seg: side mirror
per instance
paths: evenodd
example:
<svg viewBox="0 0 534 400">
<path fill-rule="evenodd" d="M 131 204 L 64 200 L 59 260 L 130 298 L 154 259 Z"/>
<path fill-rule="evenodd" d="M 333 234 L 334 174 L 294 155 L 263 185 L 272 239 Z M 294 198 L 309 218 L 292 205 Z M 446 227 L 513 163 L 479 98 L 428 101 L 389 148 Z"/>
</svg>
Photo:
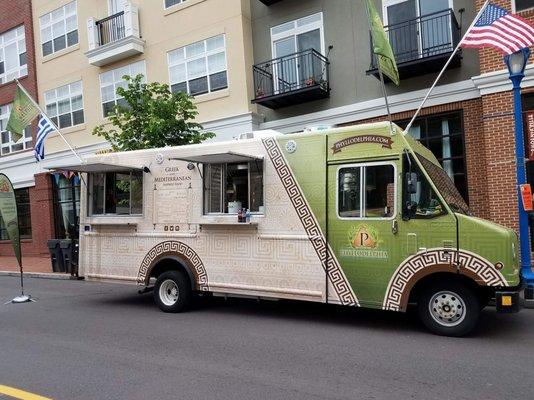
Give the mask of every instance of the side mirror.
<svg viewBox="0 0 534 400">
<path fill-rule="evenodd" d="M 406 190 L 407 194 L 413 194 L 417 193 L 417 185 L 418 177 L 417 173 L 411 173 L 407 172 L 405 178 Z"/>
</svg>

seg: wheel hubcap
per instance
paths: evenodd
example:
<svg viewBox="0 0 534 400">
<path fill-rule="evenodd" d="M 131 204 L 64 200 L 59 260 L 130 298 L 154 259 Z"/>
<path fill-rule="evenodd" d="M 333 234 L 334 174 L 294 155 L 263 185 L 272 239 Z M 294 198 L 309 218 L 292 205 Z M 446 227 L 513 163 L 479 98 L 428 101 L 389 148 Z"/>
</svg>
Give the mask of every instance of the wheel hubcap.
<svg viewBox="0 0 534 400">
<path fill-rule="evenodd" d="M 466 308 L 463 299 L 455 293 L 450 291 L 440 291 L 431 297 L 429 304 L 429 310 L 432 317 L 435 321 L 441 325 L 450 327 L 458 325 L 464 320 L 466 313 Z"/>
<path fill-rule="evenodd" d="M 159 296 L 164 305 L 171 306 L 175 304 L 178 300 L 179 294 L 177 284 L 173 280 L 169 279 L 164 281 L 161 285 L 159 289 Z"/>
</svg>

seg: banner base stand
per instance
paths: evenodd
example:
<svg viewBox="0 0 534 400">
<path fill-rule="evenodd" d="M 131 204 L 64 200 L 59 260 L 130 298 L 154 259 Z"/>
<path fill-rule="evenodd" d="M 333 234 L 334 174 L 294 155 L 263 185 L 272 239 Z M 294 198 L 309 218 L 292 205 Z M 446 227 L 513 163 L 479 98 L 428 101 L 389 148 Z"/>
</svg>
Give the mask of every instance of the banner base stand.
<svg viewBox="0 0 534 400">
<path fill-rule="evenodd" d="M 11 304 L 16 304 L 30 302 L 34 302 L 37 300 L 32 299 L 30 295 L 21 295 L 16 297 L 7 303 L 5 304 L 13 303 Z"/>
</svg>

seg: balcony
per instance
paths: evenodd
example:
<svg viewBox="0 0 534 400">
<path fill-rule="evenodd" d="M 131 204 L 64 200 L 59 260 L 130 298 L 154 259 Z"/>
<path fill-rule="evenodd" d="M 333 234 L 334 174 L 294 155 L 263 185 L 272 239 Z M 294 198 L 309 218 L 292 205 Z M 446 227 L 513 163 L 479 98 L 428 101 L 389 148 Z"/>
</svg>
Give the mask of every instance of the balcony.
<svg viewBox="0 0 534 400">
<path fill-rule="evenodd" d="M 401 80 L 434 72 L 440 71 L 460 40 L 460 29 L 452 9 L 448 9 L 419 17 L 415 19 L 393 25 L 385 26 L 385 30 L 388 35 L 397 63 L 399 74 Z M 366 73 L 380 79 L 377 66 L 377 61 L 372 52 L 372 43 L 371 45 L 371 67 Z M 457 53 L 447 68 L 455 68 L 461 66 L 461 54 Z"/>
<path fill-rule="evenodd" d="M 267 6 L 270 6 L 281 1 L 282 0 L 258 0 L 262 3 Z"/>
<path fill-rule="evenodd" d="M 93 18 L 89 18 L 87 22 L 88 33 L 89 49 L 85 54 L 88 59 L 90 64 L 101 67 L 114 62 L 130 57 L 144 53 L 144 40 L 140 38 L 138 7 L 127 1 L 124 6 L 125 10 L 100 20 Z"/>
<path fill-rule="evenodd" d="M 329 97 L 330 93 L 329 78 L 329 60 L 314 49 L 310 49 L 261 63 L 253 66 L 255 97 L 251 102 L 273 109 L 299 104 Z"/>
</svg>

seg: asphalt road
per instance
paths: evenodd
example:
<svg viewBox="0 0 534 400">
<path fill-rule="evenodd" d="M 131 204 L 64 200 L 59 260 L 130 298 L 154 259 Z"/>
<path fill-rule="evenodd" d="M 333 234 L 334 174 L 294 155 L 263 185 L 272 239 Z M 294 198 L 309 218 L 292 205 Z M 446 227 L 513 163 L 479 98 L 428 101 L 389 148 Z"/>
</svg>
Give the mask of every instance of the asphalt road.
<svg viewBox="0 0 534 400">
<path fill-rule="evenodd" d="M 193 310 L 182 314 L 164 314 L 153 303 L 151 294 L 137 295 L 135 286 L 86 282 L 26 279 L 27 292 L 39 299 L 36 303 L 0 305 L 0 384 L 56 399 L 329 399 L 532 399 L 534 388 L 534 310 L 528 309 L 513 315 L 496 314 L 492 308 L 484 310 L 477 333 L 469 338 L 448 338 L 431 335 L 420 325 L 414 313 L 401 314 L 286 301 L 273 302 L 238 299 L 210 299 L 197 304 Z M 18 294 L 16 278 L 0 276 L 0 300 L 6 301 Z"/>
</svg>

